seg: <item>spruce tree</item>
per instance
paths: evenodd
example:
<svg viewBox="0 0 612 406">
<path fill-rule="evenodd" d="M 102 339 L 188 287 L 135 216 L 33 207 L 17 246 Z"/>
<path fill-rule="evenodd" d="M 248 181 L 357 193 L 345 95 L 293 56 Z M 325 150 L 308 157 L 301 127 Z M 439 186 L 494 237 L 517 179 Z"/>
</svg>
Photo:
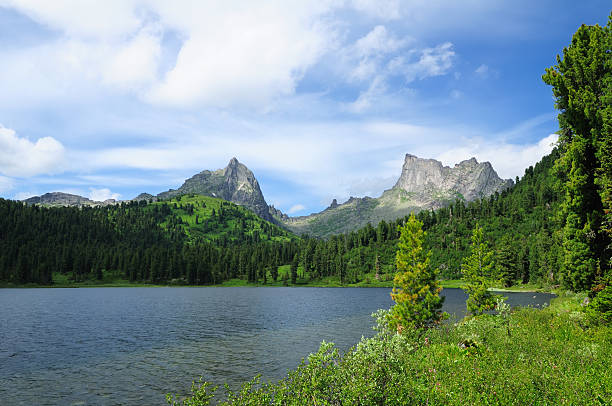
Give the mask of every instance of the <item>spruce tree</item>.
<svg viewBox="0 0 612 406">
<path fill-rule="evenodd" d="M 577 290 L 589 289 L 595 279 L 598 268 L 608 269 L 610 257 L 610 233 L 606 231 L 612 218 L 611 206 L 612 154 L 611 128 L 612 122 L 611 92 L 612 88 L 612 13 L 606 27 L 582 25 L 573 36 L 571 44 L 563 50 L 563 57 L 557 56 L 557 65 L 547 69 L 543 77 L 544 82 L 552 86 L 556 108 L 561 111 L 558 115 L 560 130 L 559 145 L 563 154 L 556 163 L 556 172 L 560 180 L 560 186 L 565 195 L 560 217 L 564 221 L 563 238 L 564 257 L 562 263 L 565 286 Z"/>
<path fill-rule="evenodd" d="M 498 275 L 505 287 L 512 286 L 517 277 L 518 272 L 517 253 L 516 247 L 512 243 L 512 237 L 506 233 L 500 241 L 500 247 L 497 253 L 497 261 Z"/>
<path fill-rule="evenodd" d="M 391 309 L 389 315 L 389 327 L 399 332 L 405 332 L 415 329 L 417 330 L 430 327 L 442 321 L 445 315 L 441 310 L 444 298 L 439 296 L 442 289 L 437 278 L 436 272 L 429 265 L 430 252 L 424 250 L 423 245 L 425 234 L 422 229 L 422 223 L 412 214 L 404 225 L 399 227 L 400 234 L 396 256 L 397 273 L 394 279 L 394 286 L 391 296 L 396 303 Z"/>
<path fill-rule="evenodd" d="M 293 258 L 290 269 L 291 275 L 291 282 L 294 286 L 296 284 L 297 280 L 298 264 L 299 260 L 298 258 L 298 254 L 296 253 Z"/>
<path fill-rule="evenodd" d="M 493 276 L 494 267 L 493 254 L 485 240 L 482 228 L 477 224 L 473 230 L 472 237 L 472 243 L 470 248 L 471 254 L 464 259 L 461 267 L 465 283 L 462 287 L 469 296 L 466 303 L 468 311 L 474 315 L 478 315 L 488 310 L 494 309 L 496 304 L 496 299 L 500 296 L 491 294 L 488 288 Z"/>
</svg>

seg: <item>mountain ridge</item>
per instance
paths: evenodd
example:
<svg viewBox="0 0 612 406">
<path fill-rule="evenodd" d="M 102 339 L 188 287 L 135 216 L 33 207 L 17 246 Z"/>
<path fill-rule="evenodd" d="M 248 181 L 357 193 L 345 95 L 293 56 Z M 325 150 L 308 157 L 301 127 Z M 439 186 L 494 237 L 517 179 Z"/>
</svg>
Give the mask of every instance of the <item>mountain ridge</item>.
<svg viewBox="0 0 612 406">
<path fill-rule="evenodd" d="M 468 202 L 512 187 L 513 181 L 509 179 L 504 180 L 499 177 L 489 162 L 479 162 L 474 158 L 462 161 L 452 167 L 446 166 L 434 159 L 420 158 L 411 154 L 406 154 L 401 174 L 393 187 L 384 191 L 379 197 L 351 197 L 343 203 L 338 203 L 337 199 L 333 199 L 329 206 L 322 211 L 303 216 L 292 217 L 271 205 L 267 204 L 256 177 L 250 169 L 233 157 L 225 168 L 214 170 L 204 170 L 185 180 L 180 187 L 156 194 L 142 193 L 130 201 L 150 201 L 167 200 L 181 195 L 194 194 L 219 198 L 246 207 L 263 219 L 282 226 L 292 232 L 298 234 L 307 234 L 318 237 L 325 237 L 354 230 L 369 224 L 376 224 L 383 220 L 390 221 L 424 209 L 436 209 L 447 205 L 458 199 Z M 102 202 L 96 202 L 81 196 L 58 192 L 54 192 L 24 200 L 29 204 L 80 206 L 88 206 L 120 203 L 113 200 Z"/>
<path fill-rule="evenodd" d="M 406 154 L 400 177 L 392 188 L 384 191 L 380 197 L 351 197 L 345 202 L 339 205 L 336 199 L 323 211 L 305 216 L 291 217 L 281 214 L 275 209 L 271 214 L 287 228 L 295 233 L 326 237 L 339 233 L 347 232 L 364 226 L 370 223 L 374 225 L 383 220 L 389 221 L 425 209 L 436 209 L 447 205 L 458 199 L 468 202 L 480 198 L 486 197 L 496 192 L 500 192 L 512 186 L 514 182 L 510 179 L 501 179 L 488 161 L 480 163 L 474 158 L 462 161 L 453 167 L 445 166 L 438 160 L 421 158 L 411 154 Z"/>
</svg>

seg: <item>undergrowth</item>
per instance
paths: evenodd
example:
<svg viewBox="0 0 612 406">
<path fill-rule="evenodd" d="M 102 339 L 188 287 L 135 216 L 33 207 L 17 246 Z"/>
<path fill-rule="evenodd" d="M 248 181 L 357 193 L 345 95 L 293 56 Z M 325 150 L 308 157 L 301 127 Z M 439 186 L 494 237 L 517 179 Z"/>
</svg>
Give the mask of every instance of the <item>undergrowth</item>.
<svg viewBox="0 0 612 406">
<path fill-rule="evenodd" d="M 612 328 L 608 325 L 591 325 L 578 296 L 566 296 L 555 299 L 550 307 L 540 310 L 529 308 L 516 309 L 509 315 L 485 315 L 466 319 L 456 324 L 447 324 L 418 335 L 390 333 L 384 324 L 384 310 L 378 313 L 378 335 L 363 340 L 342 356 L 333 343 L 322 342 L 320 349 L 278 382 L 262 382 L 258 376 L 234 393 L 228 389 L 222 399 L 215 401 L 219 394 L 210 384 L 195 383 L 192 396 L 181 399 L 168 395 L 168 403 L 172 405 L 206 405 L 211 401 L 226 405 L 382 405 L 428 404 L 451 405 L 482 404 L 505 405 L 612 404 Z"/>
</svg>

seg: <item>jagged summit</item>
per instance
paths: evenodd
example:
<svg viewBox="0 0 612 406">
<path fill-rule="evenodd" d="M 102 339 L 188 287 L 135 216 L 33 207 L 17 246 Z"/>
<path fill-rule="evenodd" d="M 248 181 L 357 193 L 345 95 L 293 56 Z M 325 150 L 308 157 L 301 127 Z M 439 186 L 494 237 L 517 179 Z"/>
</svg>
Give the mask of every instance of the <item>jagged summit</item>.
<svg viewBox="0 0 612 406">
<path fill-rule="evenodd" d="M 413 199 L 428 206 L 434 200 L 452 199 L 458 197 L 469 201 L 486 196 L 514 185 L 512 180 L 504 180 L 499 177 L 489 162 L 478 163 L 475 157 L 460 162 L 453 167 L 443 166 L 441 162 L 433 159 L 423 159 L 410 154 L 406 154 L 400 177 L 394 187 L 413 194 Z"/>
<path fill-rule="evenodd" d="M 205 170 L 186 180 L 181 187 L 175 190 L 171 189 L 169 191 L 158 194 L 157 197 L 161 199 L 168 198 L 179 195 L 191 193 L 198 194 L 220 198 L 247 207 L 264 219 L 271 221 L 273 220 L 256 178 L 252 172 L 243 164 L 239 162 L 237 158 L 233 157 L 225 168 L 213 171 Z"/>
<path fill-rule="evenodd" d="M 394 186 L 377 198 L 363 197 L 364 198 L 351 197 L 345 202 L 339 205 L 335 199 L 331 205 L 320 213 L 292 218 L 285 215 L 272 214 L 289 229 L 299 234 L 304 233 L 316 236 L 325 237 L 338 233 L 351 231 L 370 223 L 374 225 L 383 220 L 393 220 L 424 209 L 433 209 L 441 207 L 457 199 L 471 201 L 503 190 L 513 185 L 512 180 L 504 180 L 499 177 L 489 162 L 480 163 L 474 158 L 462 161 L 451 168 L 434 159 L 424 159 L 411 154 L 406 154 L 401 174 Z"/>
<path fill-rule="evenodd" d="M 24 200 L 23 201 L 28 204 L 36 204 L 48 206 L 94 206 L 114 204 L 117 202 L 113 199 L 109 199 L 102 202 L 100 201 L 95 201 L 85 197 L 77 195 L 61 192 L 49 192 L 51 193 L 46 193 L 40 196 L 34 196 Z"/>
</svg>

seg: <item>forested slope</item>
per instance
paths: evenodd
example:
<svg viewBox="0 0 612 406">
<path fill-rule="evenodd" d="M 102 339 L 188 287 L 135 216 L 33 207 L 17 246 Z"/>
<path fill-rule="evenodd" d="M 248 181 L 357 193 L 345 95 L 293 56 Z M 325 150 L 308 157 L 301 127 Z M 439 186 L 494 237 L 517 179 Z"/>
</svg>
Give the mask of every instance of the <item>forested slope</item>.
<svg viewBox="0 0 612 406">
<path fill-rule="evenodd" d="M 52 284 L 54 272 L 74 282 L 92 278 L 103 279 L 107 273 L 126 280 L 159 283 L 169 282 L 197 284 L 218 283 L 231 278 L 240 277 L 256 280 L 256 271 L 290 262 L 296 248 L 295 237 L 276 226 L 261 219 L 248 210 L 222 200 L 200 196 L 185 196 L 168 201 L 149 203 L 145 201 L 98 207 L 43 207 L 0 199 L 0 281 L 22 284 L 31 283 Z"/>
<path fill-rule="evenodd" d="M 515 282 L 557 283 L 561 277 L 556 271 L 559 267 L 560 255 L 560 220 L 556 215 L 561 194 L 555 188 L 552 170 L 555 161 L 560 155 L 556 148 L 550 155 L 546 156 L 534 167 L 527 168 L 524 175 L 513 188 L 487 198 L 465 204 L 459 200 L 450 206 L 433 211 L 422 211 L 416 217 L 423 222 L 426 233 L 426 248 L 432 250 L 431 265 L 439 269 L 441 277 L 449 279 L 460 278 L 461 261 L 467 255 L 473 227 L 478 223 L 482 226 L 490 244 L 497 253 L 497 263 L 500 277 L 507 286 Z M 302 242 L 300 256 L 304 269 L 315 277 L 334 276 L 352 284 L 364 279 L 391 280 L 395 267 L 395 254 L 398 236 L 397 228 L 406 218 L 402 218 L 392 222 L 382 222 L 373 226 L 369 225 L 355 232 L 334 236 L 327 240 L 306 239 Z"/>
</svg>

